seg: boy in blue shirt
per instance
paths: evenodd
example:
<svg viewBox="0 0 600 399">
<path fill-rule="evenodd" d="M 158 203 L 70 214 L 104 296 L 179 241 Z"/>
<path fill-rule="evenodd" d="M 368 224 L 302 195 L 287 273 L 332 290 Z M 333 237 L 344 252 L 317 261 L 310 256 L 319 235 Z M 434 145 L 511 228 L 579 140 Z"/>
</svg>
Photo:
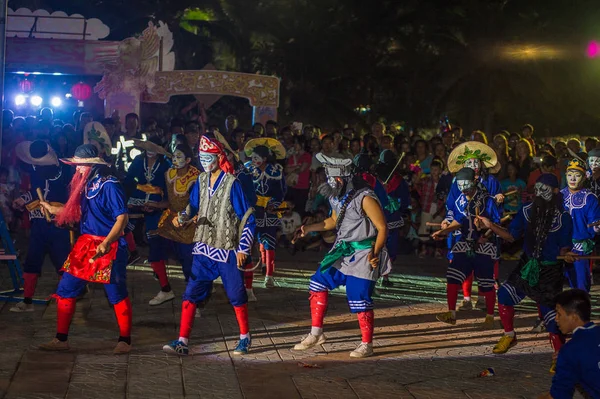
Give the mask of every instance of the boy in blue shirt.
<svg viewBox="0 0 600 399">
<path fill-rule="evenodd" d="M 538 399 L 555 399 L 572 398 L 576 387 L 588 396 L 585 397 L 600 398 L 600 327 L 590 321 L 591 315 L 591 304 L 589 295 L 585 291 L 578 289 L 563 291 L 556 298 L 556 321 L 562 333 L 567 334 L 572 333 L 572 338 L 563 346 L 558 354 L 556 373 L 553 378 L 550 392 L 540 396 Z"/>
</svg>

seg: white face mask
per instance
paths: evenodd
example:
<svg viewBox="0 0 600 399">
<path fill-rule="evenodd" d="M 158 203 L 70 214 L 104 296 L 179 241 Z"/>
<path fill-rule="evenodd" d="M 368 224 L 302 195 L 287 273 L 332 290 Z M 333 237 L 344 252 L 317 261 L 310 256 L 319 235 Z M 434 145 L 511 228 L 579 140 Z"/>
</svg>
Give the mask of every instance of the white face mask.
<svg viewBox="0 0 600 399">
<path fill-rule="evenodd" d="M 214 154 L 204 153 L 201 152 L 199 155 L 201 165 L 205 172 L 210 173 L 212 172 L 217 168 L 218 164 L 218 159 L 217 155 Z"/>
<path fill-rule="evenodd" d="M 593 156 L 588 158 L 588 164 L 589 168 L 593 171 L 596 169 L 600 169 L 600 157 L 595 157 Z"/>
<path fill-rule="evenodd" d="M 265 159 L 255 153 L 253 153 L 251 157 L 252 163 L 255 167 L 259 167 L 264 164 Z"/>
<path fill-rule="evenodd" d="M 540 182 L 537 182 L 534 187 L 534 189 L 536 197 L 539 197 L 546 201 L 550 201 L 551 200 L 553 195 L 553 191 L 552 187 Z"/>
<path fill-rule="evenodd" d="M 187 164 L 187 159 L 185 155 L 182 151 L 178 150 L 176 150 L 173 154 L 172 160 L 172 164 L 175 169 L 180 169 L 184 168 Z"/>
<path fill-rule="evenodd" d="M 579 189 L 583 183 L 583 179 L 584 179 L 583 173 L 577 170 L 568 170 L 566 173 L 567 183 L 569 188 L 573 190 Z"/>
<path fill-rule="evenodd" d="M 464 193 L 472 191 L 474 189 L 475 185 L 474 181 L 468 180 L 457 180 L 457 185 L 460 191 Z"/>
<path fill-rule="evenodd" d="M 467 159 L 464 164 L 464 166 L 473 170 L 478 174 L 481 168 L 481 164 L 480 160 L 476 158 L 471 158 L 473 159 Z"/>
</svg>

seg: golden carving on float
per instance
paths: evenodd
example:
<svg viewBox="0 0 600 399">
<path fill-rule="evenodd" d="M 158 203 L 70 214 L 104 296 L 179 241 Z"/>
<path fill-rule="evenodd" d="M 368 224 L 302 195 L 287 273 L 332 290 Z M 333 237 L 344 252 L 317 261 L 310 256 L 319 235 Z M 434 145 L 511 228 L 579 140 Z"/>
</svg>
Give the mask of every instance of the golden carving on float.
<svg viewBox="0 0 600 399">
<path fill-rule="evenodd" d="M 214 94 L 227 95 L 247 98 L 252 106 L 259 107 L 279 107 L 279 91 L 280 79 L 276 77 L 252 74 L 221 71 L 203 70 L 196 71 L 174 71 L 156 72 L 154 76 L 154 86 L 147 92 L 143 94 L 142 102 L 159 103 L 167 103 L 172 95 L 200 94 Z"/>
</svg>

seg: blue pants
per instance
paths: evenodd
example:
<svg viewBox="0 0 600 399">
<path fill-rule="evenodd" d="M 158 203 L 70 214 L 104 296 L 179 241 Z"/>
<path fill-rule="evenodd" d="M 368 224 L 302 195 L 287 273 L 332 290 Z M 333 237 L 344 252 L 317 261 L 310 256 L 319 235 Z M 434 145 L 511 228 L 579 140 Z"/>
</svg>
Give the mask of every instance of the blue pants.
<svg viewBox="0 0 600 399">
<path fill-rule="evenodd" d="M 310 279 L 309 290 L 315 292 L 329 291 L 341 286 L 346 286 L 346 294 L 349 307 L 351 313 L 358 313 L 367 311 L 373 309 L 372 293 L 376 282 L 352 276 L 347 276 L 334 267 L 331 267 L 323 272 L 317 271 Z"/>
<path fill-rule="evenodd" d="M 498 303 L 505 306 L 514 306 L 520 303 L 526 296 L 526 294 L 519 290 L 509 283 L 504 283 L 498 291 Z M 538 304 L 547 330 L 549 333 L 560 334 L 555 318 L 556 316 L 556 311 L 552 308 Z"/>
<path fill-rule="evenodd" d="M 391 261 L 395 261 L 398 253 L 399 241 L 399 237 L 400 229 L 396 228 L 388 231 L 388 235 L 386 243 L 386 247 Z"/>
<path fill-rule="evenodd" d="M 494 261 L 490 256 L 486 255 L 476 254 L 472 257 L 467 256 L 467 253 L 454 253 L 452 261 L 449 265 L 447 271 L 447 284 L 457 284 L 461 285 L 473 271 L 475 273 L 475 277 L 478 281 L 479 291 L 483 293 L 493 290 L 495 282 L 493 275 L 494 273 Z"/>
<path fill-rule="evenodd" d="M 61 269 L 71 250 L 69 230 L 58 228 L 53 223 L 49 223 L 41 219 L 33 219 L 32 224 L 27 257 L 24 263 L 23 272 L 30 273 L 40 274 L 46 255 L 49 255 L 51 261 L 57 272 Z"/>
<path fill-rule="evenodd" d="M 589 293 L 591 288 L 591 279 L 590 260 L 578 260 L 572 265 L 568 265 L 565 269 L 565 275 L 568 281 L 571 288 L 576 288 L 581 289 Z"/>
<path fill-rule="evenodd" d="M 116 259 L 113 263 L 113 267 L 111 273 L 111 282 L 108 284 L 103 284 L 109 301 L 113 305 L 119 303 L 128 296 L 126 277 L 126 268 L 128 256 L 127 246 L 120 242 Z M 65 298 L 75 298 L 82 294 L 88 281 L 76 277 L 65 271 L 59 283 L 56 293 L 59 296 Z"/>
<path fill-rule="evenodd" d="M 186 244 L 174 242 L 174 248 L 178 261 L 182 264 L 182 269 L 186 282 L 188 282 L 192 272 L 193 256 L 192 252 L 194 244 Z"/>
<path fill-rule="evenodd" d="M 193 255 L 192 271 L 183 296 L 183 301 L 189 301 L 196 304 L 205 300 L 210 294 L 212 289 L 213 281 L 220 276 L 222 280 L 224 288 L 230 302 L 234 306 L 241 306 L 247 303 L 247 295 L 244 283 L 244 278 L 243 271 L 238 270 L 236 257 L 232 254 L 230 254 L 227 262 L 221 262 L 213 260 L 203 255 Z"/>
</svg>

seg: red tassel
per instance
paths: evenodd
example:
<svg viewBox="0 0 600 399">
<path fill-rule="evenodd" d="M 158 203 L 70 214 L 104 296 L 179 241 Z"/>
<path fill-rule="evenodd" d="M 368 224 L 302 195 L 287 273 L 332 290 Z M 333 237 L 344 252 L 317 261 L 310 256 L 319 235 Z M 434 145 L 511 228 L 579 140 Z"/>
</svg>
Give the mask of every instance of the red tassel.
<svg viewBox="0 0 600 399">
<path fill-rule="evenodd" d="M 118 303 L 114 305 L 114 309 L 117 320 L 119 327 L 121 337 L 131 337 L 132 313 L 132 307 L 131 302 L 129 296 Z"/>
<path fill-rule="evenodd" d="M 311 311 L 311 326 L 316 327 L 323 328 L 323 321 L 327 310 L 328 300 L 328 291 L 324 291 L 318 292 L 310 291 L 310 295 L 309 299 Z"/>
<path fill-rule="evenodd" d="M 239 306 L 234 306 L 234 310 L 236 315 L 236 317 L 240 331 L 240 334 L 248 334 L 249 330 L 248 313 L 247 303 L 243 305 Z"/>
<path fill-rule="evenodd" d="M 57 333 L 67 335 L 69 331 L 70 326 L 75 310 L 76 298 L 65 298 L 57 296 Z"/>
<path fill-rule="evenodd" d="M 362 342 L 367 343 L 371 343 L 373 339 L 374 323 L 374 310 L 367 310 L 369 311 L 361 312 L 357 313 L 360 328 L 362 337 Z"/>
<path fill-rule="evenodd" d="M 180 337 L 189 338 L 193 326 L 196 308 L 196 304 L 189 301 L 184 301 L 182 304 L 182 310 L 180 324 Z"/>
</svg>

